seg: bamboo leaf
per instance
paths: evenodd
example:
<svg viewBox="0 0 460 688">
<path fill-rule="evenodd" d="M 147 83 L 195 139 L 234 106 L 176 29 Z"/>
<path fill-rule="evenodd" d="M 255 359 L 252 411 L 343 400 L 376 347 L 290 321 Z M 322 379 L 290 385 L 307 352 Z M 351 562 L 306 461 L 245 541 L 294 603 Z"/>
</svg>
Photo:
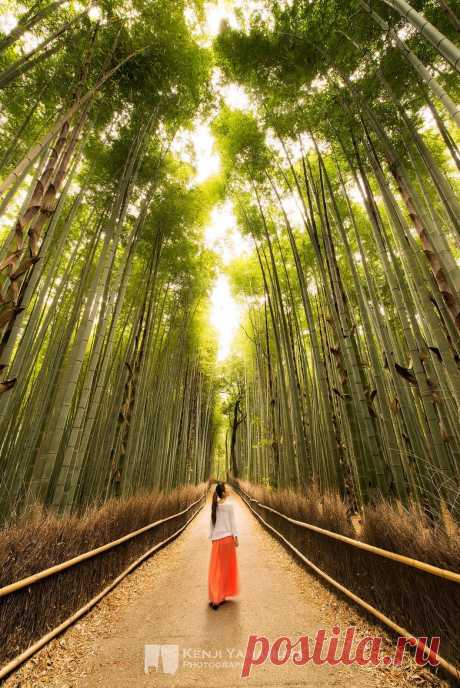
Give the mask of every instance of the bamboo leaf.
<svg viewBox="0 0 460 688">
<path fill-rule="evenodd" d="M 440 351 L 438 347 L 430 346 L 427 348 L 433 353 L 434 353 L 439 362 L 443 362 L 442 356 Z"/>
<path fill-rule="evenodd" d="M 17 380 L 18 379 L 14 378 L 9 380 L 1 382 L 0 383 L 0 394 L 1 394 L 8 391 L 15 386 Z"/>
<path fill-rule="evenodd" d="M 395 362 L 395 369 L 397 373 L 413 386 L 417 386 L 418 384 L 415 376 L 412 371 L 406 368 Z"/>
<path fill-rule="evenodd" d="M 0 262 L 0 271 L 4 270 L 7 267 L 11 265 L 21 256 L 22 252 L 21 250 L 17 250 L 9 255 Z"/>
</svg>

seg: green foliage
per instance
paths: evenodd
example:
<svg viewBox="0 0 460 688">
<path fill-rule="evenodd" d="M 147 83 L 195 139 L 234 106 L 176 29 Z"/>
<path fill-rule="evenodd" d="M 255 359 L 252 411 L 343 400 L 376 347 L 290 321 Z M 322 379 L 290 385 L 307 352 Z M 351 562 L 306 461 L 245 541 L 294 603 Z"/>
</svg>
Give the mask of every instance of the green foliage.
<svg viewBox="0 0 460 688">
<path fill-rule="evenodd" d="M 227 460 L 231 427 L 232 469 L 239 466 L 249 478 L 274 485 L 300 485 L 315 479 L 323 490 L 339 488 L 352 511 L 378 495 L 419 500 L 435 511 L 432 474 L 437 476 L 443 501 L 452 497 L 451 475 L 458 476 L 460 382 L 458 377 L 460 304 L 458 169 L 458 138 L 441 105 L 460 96 L 458 83 L 431 44 L 412 32 L 386 3 L 370 3 L 370 10 L 404 38 L 412 56 L 437 75 L 437 92 L 421 76 L 361 0 L 266 1 L 257 12 L 240 8 L 237 30 L 225 21 L 211 48 L 202 45 L 186 19 L 192 9 L 200 23 L 207 18 L 203 0 L 103 0 L 100 19 L 77 4 L 17 4 L 9 0 L 3 6 L 18 19 L 17 32 L 0 37 L 1 174 L 0 364 L 1 510 L 37 498 L 67 509 L 152 486 L 202 480 L 209 474 L 214 446 L 220 475 Z M 232 358 L 218 368 L 216 334 L 209 324 L 210 294 L 219 271 L 225 269 L 245 313 Z M 239 231 L 253 249 L 227 266 L 203 241 L 213 208 L 231 201 Z M 194 155 L 197 124 L 209 124 L 221 162 L 220 174 L 197 183 Z M 415 0 L 412 4 L 453 41 L 456 31 L 437 3 Z M 251 103 L 248 111 L 226 104 L 225 92 L 214 86 L 217 67 L 226 84 L 243 86 Z M 428 111 L 436 116 L 435 126 L 426 128 Z"/>
</svg>

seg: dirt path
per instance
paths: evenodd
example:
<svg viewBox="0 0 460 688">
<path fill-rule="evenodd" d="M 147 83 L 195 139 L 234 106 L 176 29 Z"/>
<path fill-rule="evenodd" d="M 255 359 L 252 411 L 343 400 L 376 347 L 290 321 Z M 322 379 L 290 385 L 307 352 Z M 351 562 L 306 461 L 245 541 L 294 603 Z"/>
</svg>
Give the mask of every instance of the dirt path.
<svg viewBox="0 0 460 688">
<path fill-rule="evenodd" d="M 240 499 L 235 496 L 236 516 L 240 531 L 240 545 L 238 553 L 242 587 L 240 599 L 227 602 L 216 612 L 207 606 L 207 571 L 209 552 L 208 529 L 209 503 L 180 537 L 137 570 L 82 621 L 46 648 L 4 684 L 9 687 L 87 688 L 176 687 L 223 688 L 245 685 L 264 687 L 298 686 L 364 688 L 383 686 L 403 686 L 444 685 L 409 661 L 401 668 L 320 667 L 310 664 L 300 667 L 289 662 L 280 667 L 269 664 L 254 668 L 249 679 L 240 679 L 242 658 L 249 634 L 265 635 L 272 640 L 283 635 L 295 639 L 302 635 L 313 636 L 318 629 L 325 628 L 329 634 L 335 623 L 343 629 L 350 625 L 357 625 L 357 636 L 382 635 L 382 630 L 371 626 L 351 607 L 336 597 L 292 559 L 285 549 L 266 532 Z M 149 674 L 144 673 L 144 645 L 178 645 L 170 652 L 173 663 L 177 652 L 179 667 L 173 675 L 151 669 Z M 393 651 L 392 640 L 386 639 L 388 650 Z M 227 662 L 230 666 L 215 666 Z"/>
</svg>

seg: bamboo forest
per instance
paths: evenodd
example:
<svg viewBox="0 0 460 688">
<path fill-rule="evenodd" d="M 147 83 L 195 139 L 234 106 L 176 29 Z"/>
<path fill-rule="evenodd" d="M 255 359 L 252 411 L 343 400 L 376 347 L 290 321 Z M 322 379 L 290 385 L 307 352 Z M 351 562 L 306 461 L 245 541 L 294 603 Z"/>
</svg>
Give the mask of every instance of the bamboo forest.
<svg viewBox="0 0 460 688">
<path fill-rule="evenodd" d="M 282 526 L 278 513 L 453 573 L 429 589 L 440 594 L 431 611 L 374 589 L 380 584 L 361 580 L 353 567 L 365 567 L 378 581 L 378 568 L 368 553 L 348 562 L 341 543 L 309 548 L 312 561 L 414 633 L 445 636 L 445 659 L 460 666 L 458 638 L 460 544 L 460 1 L 448 0 L 0 0 L 0 588 L 165 518 L 159 540 L 187 522 L 167 519 L 195 505 L 216 481 L 224 481 L 278 531 Z M 8 662 L 76 610 L 152 544 L 145 536 L 97 569 L 83 568 L 70 592 L 41 583 L 30 600 L 1 598 L 2 660 Z M 24 610 L 60 589 L 60 601 L 21 626 Z M 417 571 L 407 574 L 406 595 L 419 586 Z M 387 576 L 405 580 L 406 572 L 394 567 Z M 83 592 L 85 571 L 94 571 Z"/>
</svg>

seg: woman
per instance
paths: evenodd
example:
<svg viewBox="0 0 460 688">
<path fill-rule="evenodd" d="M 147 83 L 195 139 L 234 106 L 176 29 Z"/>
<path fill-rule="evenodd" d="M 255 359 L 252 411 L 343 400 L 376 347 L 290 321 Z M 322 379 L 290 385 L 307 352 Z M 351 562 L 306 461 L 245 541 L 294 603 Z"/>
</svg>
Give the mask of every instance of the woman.
<svg viewBox="0 0 460 688">
<path fill-rule="evenodd" d="M 217 482 L 213 496 L 209 537 L 212 541 L 212 546 L 208 576 L 209 606 L 215 610 L 229 597 L 237 595 L 239 591 L 239 578 L 236 551 L 238 544 L 238 535 L 235 523 L 233 504 L 228 498 L 225 483 Z"/>
</svg>

